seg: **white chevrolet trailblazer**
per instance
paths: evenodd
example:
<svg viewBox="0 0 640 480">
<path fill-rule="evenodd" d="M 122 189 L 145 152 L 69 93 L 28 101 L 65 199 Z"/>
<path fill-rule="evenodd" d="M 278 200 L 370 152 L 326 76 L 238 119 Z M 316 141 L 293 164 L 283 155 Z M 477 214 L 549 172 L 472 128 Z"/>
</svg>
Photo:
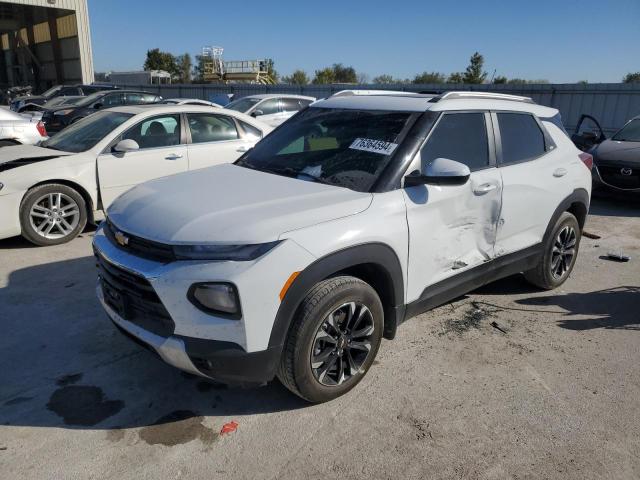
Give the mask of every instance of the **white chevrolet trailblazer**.
<svg viewBox="0 0 640 480">
<path fill-rule="evenodd" d="M 110 318 L 122 332 L 156 352 L 165 361 L 185 371 L 227 383 L 260 384 L 277 377 L 292 391 L 312 403 L 333 399 L 354 387 L 372 365 L 383 336 L 391 340 L 402 321 L 498 278 L 522 272 L 530 282 L 547 290 L 564 283 L 574 266 L 590 199 L 592 157 L 578 150 L 565 133 L 557 110 L 534 104 L 529 98 L 505 95 L 453 92 L 438 96 L 347 96 L 318 101 L 278 128 L 236 162 L 147 182 L 123 194 L 112 204 L 93 241 L 100 274 L 97 295 Z"/>
<path fill-rule="evenodd" d="M 0 239 L 21 235 L 36 245 L 53 245 L 67 242 L 79 234 L 88 222 L 94 222 L 118 195 L 135 185 L 156 178 L 236 160 L 273 128 L 241 113 L 208 106 L 137 105 L 101 110 L 71 125 L 39 145 L 8 146 L 0 148 Z"/>
</svg>

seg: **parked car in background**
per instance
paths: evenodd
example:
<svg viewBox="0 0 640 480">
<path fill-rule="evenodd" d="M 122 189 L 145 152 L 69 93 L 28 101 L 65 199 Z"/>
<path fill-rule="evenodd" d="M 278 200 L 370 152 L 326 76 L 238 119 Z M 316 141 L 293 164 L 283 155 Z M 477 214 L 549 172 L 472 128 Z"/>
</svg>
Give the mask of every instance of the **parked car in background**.
<svg viewBox="0 0 640 480">
<path fill-rule="evenodd" d="M 165 99 L 160 102 L 160 104 L 186 105 L 197 105 L 210 106 L 220 108 L 222 108 L 221 105 L 205 100 L 198 99 L 182 98 L 172 98 L 170 99 Z"/>
<path fill-rule="evenodd" d="M 112 321 L 125 333 L 156 351 L 163 360 L 190 373 L 229 383 L 265 383 L 277 375 L 286 388 L 310 402 L 334 399 L 357 385 L 373 363 L 383 336 L 391 340 L 402 321 L 498 278 L 523 272 L 530 283 L 544 289 L 559 287 L 568 278 L 575 263 L 589 205 L 591 156 L 578 150 L 558 124 L 559 111 L 533 103 L 530 98 L 474 92 L 450 92 L 441 96 L 411 95 L 339 96 L 317 102 L 279 127 L 236 162 L 149 182 L 127 191 L 112 204 L 94 238 L 100 281 L 96 293 Z"/>
<path fill-rule="evenodd" d="M 260 119 L 263 122 L 275 127 L 279 125 L 299 111 L 305 108 L 317 99 L 313 97 L 295 95 L 273 94 L 265 94 L 261 95 L 252 95 L 240 98 L 229 103 L 224 108 L 241 112 Z"/>
<path fill-rule="evenodd" d="M 250 117 L 237 112 L 202 106 L 146 106 L 138 105 L 105 109 L 77 122 L 39 146 L 17 146 L 0 148 L 0 239 L 22 234 L 28 240 L 38 245 L 51 245 L 67 242 L 81 232 L 87 222 L 91 222 L 119 195 L 134 185 L 156 178 L 227 162 L 233 162 L 269 132 L 272 128 Z"/>
<path fill-rule="evenodd" d="M 630 120 L 608 140 L 597 119 L 589 115 L 581 115 L 572 138 L 577 147 L 591 154 L 594 162 L 593 175 L 594 190 L 640 194 L 640 116 L 635 117 Z"/>
<path fill-rule="evenodd" d="M 41 106 L 52 99 L 57 97 L 74 96 L 87 96 L 99 91 L 116 89 L 117 87 L 110 85 L 95 84 L 89 85 L 78 84 L 80 85 L 57 85 L 47 90 L 40 95 L 33 96 L 19 97 L 15 98 L 10 104 L 10 109 L 19 112 L 37 109 L 33 107 Z"/>
<path fill-rule="evenodd" d="M 43 123 L 37 118 L 33 118 L 13 112 L 4 108 L 0 108 L 0 147 L 6 147 L 14 145 L 34 145 L 47 138 L 47 133 Z"/>
<path fill-rule="evenodd" d="M 100 91 L 86 97 L 72 105 L 59 105 L 43 111 L 42 119 L 49 134 L 53 134 L 58 132 L 73 123 L 104 108 L 109 108 L 124 105 L 140 105 L 160 102 L 163 98 L 155 94 L 143 91 L 127 90 L 116 90 L 112 91 Z"/>
</svg>

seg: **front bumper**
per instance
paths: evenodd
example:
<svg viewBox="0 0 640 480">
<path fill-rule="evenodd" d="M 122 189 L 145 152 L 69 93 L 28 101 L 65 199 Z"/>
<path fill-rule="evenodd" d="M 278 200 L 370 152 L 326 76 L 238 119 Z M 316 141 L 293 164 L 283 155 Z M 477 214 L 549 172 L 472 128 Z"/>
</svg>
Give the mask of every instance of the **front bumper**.
<svg viewBox="0 0 640 480">
<path fill-rule="evenodd" d="M 300 270 L 313 261 L 313 256 L 293 242 L 284 242 L 268 254 L 252 262 L 222 262 L 180 261 L 164 263 L 135 256 L 112 243 L 100 226 L 94 237 L 94 246 L 108 294 L 124 292 L 126 298 L 122 303 L 133 308 L 123 308 L 111 295 L 107 302 L 102 286 L 98 285 L 98 298 L 112 321 L 127 334 L 152 349 L 166 362 L 180 369 L 226 383 L 254 384 L 267 382 L 274 377 L 283 345 L 269 345 L 271 331 L 280 304 L 279 293 L 292 271 Z M 238 320 L 232 320 L 201 311 L 187 299 L 187 292 L 193 283 L 220 281 L 233 283 L 238 290 L 242 307 L 242 317 Z M 120 280 L 112 278 L 109 269 L 121 274 Z M 131 294 L 138 294 L 138 299 L 127 298 Z M 106 272 L 101 262 L 106 262 Z"/>
<path fill-rule="evenodd" d="M 597 190 L 606 190 L 614 192 L 634 194 L 640 194 L 640 171 L 636 168 L 628 168 L 632 172 L 628 177 L 621 174 L 613 174 L 613 171 L 620 171 L 625 167 L 618 165 L 599 165 L 595 163 L 592 172 L 593 187 Z"/>
<path fill-rule="evenodd" d="M 8 193 L 4 195 L 0 195 L 0 239 L 16 236 L 21 234 L 21 227 L 19 217 L 19 210 L 21 201 L 24 194 L 23 192 L 15 192 L 13 193 Z"/>
</svg>

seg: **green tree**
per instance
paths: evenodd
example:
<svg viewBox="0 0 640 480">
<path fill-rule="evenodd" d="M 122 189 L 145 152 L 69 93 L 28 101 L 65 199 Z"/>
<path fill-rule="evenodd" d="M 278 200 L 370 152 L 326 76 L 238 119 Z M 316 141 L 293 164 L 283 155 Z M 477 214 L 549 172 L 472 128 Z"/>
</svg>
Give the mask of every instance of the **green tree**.
<svg viewBox="0 0 640 480">
<path fill-rule="evenodd" d="M 503 76 L 496 76 L 493 81 L 494 84 L 506 84 L 508 81 L 507 77 Z"/>
<path fill-rule="evenodd" d="M 480 84 L 484 82 L 487 76 L 487 72 L 483 71 L 484 62 L 484 58 L 479 52 L 475 52 L 470 58 L 470 62 L 465 71 L 463 77 L 463 83 L 472 84 Z"/>
<path fill-rule="evenodd" d="M 446 82 L 447 83 L 453 84 L 457 84 L 464 83 L 464 74 L 459 72 L 454 72 L 449 75 Z"/>
<path fill-rule="evenodd" d="M 288 84 L 299 85 L 306 85 L 309 83 L 309 79 L 305 71 L 298 69 L 293 72 L 290 76 L 283 77 L 283 82 Z"/>
<path fill-rule="evenodd" d="M 195 55 L 195 64 L 193 68 L 193 80 L 197 82 L 204 82 L 204 69 L 205 57 L 201 55 Z"/>
<path fill-rule="evenodd" d="M 445 75 L 439 72 L 426 72 L 426 71 L 416 75 L 411 83 L 418 84 L 440 84 L 445 83 Z"/>
<path fill-rule="evenodd" d="M 162 70 L 166 71 L 172 75 L 172 77 L 181 75 L 176 62 L 176 58 L 169 52 L 163 52 L 156 48 L 147 51 L 147 56 L 144 65 L 144 70 Z"/>
<path fill-rule="evenodd" d="M 334 70 L 330 67 L 327 67 L 321 70 L 316 70 L 314 78 L 312 82 L 314 84 L 330 84 L 336 82 Z"/>
<path fill-rule="evenodd" d="M 372 82 L 375 84 L 389 84 L 396 83 L 396 82 L 392 76 L 387 74 L 382 74 L 373 78 Z"/>
<path fill-rule="evenodd" d="M 178 68 L 179 74 L 179 81 L 182 83 L 191 83 L 192 79 L 192 70 L 193 66 L 191 57 L 189 53 L 185 53 L 176 57 L 176 63 Z"/>
<path fill-rule="evenodd" d="M 334 77 L 334 83 L 357 83 L 358 81 L 357 75 L 355 70 L 352 66 L 344 67 L 341 63 L 337 63 L 332 66 Z"/>
<path fill-rule="evenodd" d="M 624 82 L 622 83 L 640 83 L 640 72 L 632 72 L 634 73 L 630 73 L 626 74 L 622 81 Z"/>
</svg>

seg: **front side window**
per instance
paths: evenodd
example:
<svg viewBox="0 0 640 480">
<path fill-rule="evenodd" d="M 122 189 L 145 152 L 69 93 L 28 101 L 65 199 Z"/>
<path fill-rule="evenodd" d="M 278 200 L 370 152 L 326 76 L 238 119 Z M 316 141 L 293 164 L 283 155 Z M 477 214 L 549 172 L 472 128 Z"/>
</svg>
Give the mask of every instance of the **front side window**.
<svg viewBox="0 0 640 480">
<path fill-rule="evenodd" d="M 257 98 L 241 98 L 243 99 L 236 100 L 227 104 L 224 108 L 234 110 L 242 113 L 246 113 L 248 111 L 256 104 L 261 100 Z"/>
<path fill-rule="evenodd" d="M 122 94 L 108 94 L 110 95 L 105 95 L 101 102 L 104 108 L 106 108 L 121 105 L 123 104 L 123 101 Z"/>
<path fill-rule="evenodd" d="M 618 141 L 629 142 L 640 142 L 640 119 L 634 119 L 628 123 L 612 137 L 612 140 Z"/>
<path fill-rule="evenodd" d="M 179 115 L 167 115 L 155 117 L 145 120 L 135 125 L 125 132 L 122 139 L 132 139 L 138 143 L 140 149 L 166 147 L 180 144 L 180 126 Z"/>
<path fill-rule="evenodd" d="M 77 122 L 72 124 L 53 137 L 43 143 L 42 146 L 52 149 L 76 153 L 86 151 L 93 147 L 107 135 L 119 126 L 132 117 L 132 114 L 115 112 L 102 111 L 89 116 Z"/>
<path fill-rule="evenodd" d="M 497 113 L 502 149 L 502 164 L 512 164 L 532 159 L 544 154 L 546 152 L 544 135 L 535 119 L 531 114 L 523 113 Z"/>
<path fill-rule="evenodd" d="M 59 91 L 58 95 L 61 96 L 73 96 L 78 95 L 78 88 L 74 87 L 64 87 Z"/>
<path fill-rule="evenodd" d="M 296 112 L 300 110 L 305 106 L 300 99 L 292 98 L 285 98 L 287 97 L 281 99 L 282 110 L 286 112 Z"/>
<path fill-rule="evenodd" d="M 487 133 L 484 113 L 450 113 L 444 114 L 433 130 L 427 142 L 421 151 L 421 161 L 423 170 L 429 163 L 438 158 L 444 158 L 456 161 L 467 165 L 471 171 L 482 169 L 490 165 L 488 149 Z"/>
<path fill-rule="evenodd" d="M 235 163 L 239 166 L 313 182 L 324 183 L 363 192 L 369 191 L 384 169 L 392 160 L 394 153 L 417 115 L 408 112 L 341 109 L 310 108 L 298 114 L 295 121 L 287 122 L 255 145 L 256 146 Z"/>
<path fill-rule="evenodd" d="M 276 97 L 271 99 L 268 99 L 258 104 L 255 108 L 254 112 L 258 113 L 259 111 L 263 112 L 257 116 L 274 114 L 279 112 L 279 101 Z"/>
<path fill-rule="evenodd" d="M 199 114 L 187 114 L 189 128 L 191 135 L 192 143 L 202 143 L 235 140 L 240 138 L 234 121 L 227 116 L 223 115 Z"/>
</svg>

